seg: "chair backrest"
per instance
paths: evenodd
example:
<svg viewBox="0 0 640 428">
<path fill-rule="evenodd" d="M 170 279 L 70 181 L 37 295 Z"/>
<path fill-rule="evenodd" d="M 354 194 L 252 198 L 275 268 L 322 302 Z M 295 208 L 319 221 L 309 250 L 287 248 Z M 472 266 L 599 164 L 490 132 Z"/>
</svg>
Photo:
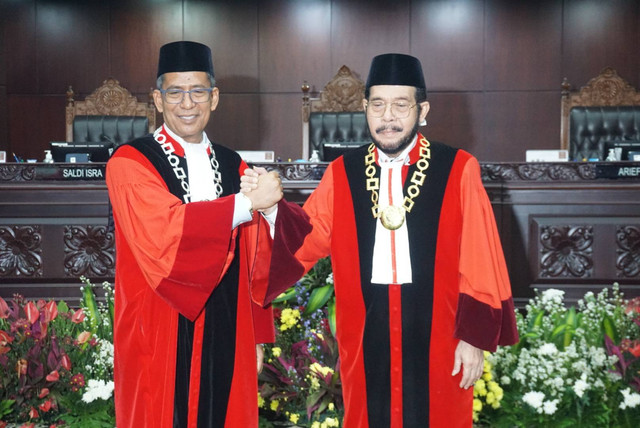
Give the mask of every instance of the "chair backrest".
<svg viewBox="0 0 640 428">
<path fill-rule="evenodd" d="M 126 89 L 122 87 L 116 79 L 109 78 L 82 102 L 74 100 L 74 93 L 71 85 L 67 92 L 66 121 L 66 142 L 84 142 L 89 143 L 112 142 L 117 145 L 154 131 L 156 126 L 156 111 L 150 90 L 148 102 L 140 102 Z"/>
<path fill-rule="evenodd" d="M 561 116 L 561 149 L 569 149 L 569 159 L 577 160 L 597 158 L 604 161 L 606 156 L 605 149 L 609 143 L 616 141 L 640 141 L 640 94 L 627 82 L 619 76 L 614 68 L 606 67 L 599 75 L 592 79 L 578 91 L 572 92 L 570 84 L 564 79 L 562 85 Z"/>
<path fill-rule="evenodd" d="M 303 144 L 302 153 L 303 159 L 308 159 L 313 150 L 317 150 L 321 160 L 332 160 L 346 146 L 352 146 L 356 147 L 369 142 L 369 134 L 365 116 L 362 110 L 362 101 L 364 97 L 364 83 L 344 64 L 332 80 L 328 82 L 317 98 L 310 98 L 309 93 L 310 88 L 306 81 L 302 86 L 303 96 L 302 114 L 303 126 Z"/>
</svg>

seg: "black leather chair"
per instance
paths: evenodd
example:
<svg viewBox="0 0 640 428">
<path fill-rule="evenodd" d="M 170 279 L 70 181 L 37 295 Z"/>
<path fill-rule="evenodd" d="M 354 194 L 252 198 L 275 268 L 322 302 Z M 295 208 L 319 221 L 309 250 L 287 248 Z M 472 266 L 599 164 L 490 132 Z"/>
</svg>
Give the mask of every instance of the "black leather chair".
<svg viewBox="0 0 640 428">
<path fill-rule="evenodd" d="M 344 64 L 332 80 L 328 82 L 317 98 L 309 98 L 310 86 L 305 82 L 302 87 L 303 95 L 302 117 L 303 121 L 303 142 L 302 153 L 303 159 L 308 159 L 316 149 L 321 161 L 330 161 L 334 159 L 345 151 L 370 142 L 368 128 L 362 106 L 364 95 L 364 83 Z"/>
<path fill-rule="evenodd" d="M 604 161 L 607 157 L 607 146 L 611 143 L 620 141 L 633 142 L 640 142 L 640 106 L 623 106 L 615 107 L 608 106 L 604 107 L 573 107 L 570 112 L 569 155 L 570 160 L 596 159 Z"/>
<path fill-rule="evenodd" d="M 133 139 L 144 135 L 149 132 L 149 121 L 147 117 L 137 116 L 93 116 L 83 115 L 74 117 L 73 126 L 73 142 L 90 143 L 110 142 L 117 146 Z"/>
<path fill-rule="evenodd" d="M 613 68 L 607 67 L 597 76 L 589 81 L 586 86 L 575 92 L 570 91 L 571 86 L 565 78 L 562 84 L 561 117 L 561 149 L 569 150 L 569 159 L 578 161 L 591 159 L 606 160 L 608 155 L 608 149 L 618 142 L 624 142 L 630 145 L 640 140 L 640 94 L 630 84 L 620 77 Z"/>
<path fill-rule="evenodd" d="M 69 87 L 67 94 L 66 119 L 66 141 L 77 143 L 93 143 L 112 142 L 115 146 L 154 131 L 156 122 L 156 111 L 152 98 L 152 91 L 150 91 L 148 103 L 140 102 L 126 89 L 121 86 L 117 80 L 109 78 L 98 88 L 83 101 L 75 101 L 73 89 Z"/>
<path fill-rule="evenodd" d="M 365 116 L 363 112 L 342 112 L 338 113 L 328 112 L 315 112 L 310 114 L 309 123 L 309 142 L 311 150 L 317 150 L 322 161 L 332 161 L 345 151 L 369 143 L 370 139 Z"/>
</svg>

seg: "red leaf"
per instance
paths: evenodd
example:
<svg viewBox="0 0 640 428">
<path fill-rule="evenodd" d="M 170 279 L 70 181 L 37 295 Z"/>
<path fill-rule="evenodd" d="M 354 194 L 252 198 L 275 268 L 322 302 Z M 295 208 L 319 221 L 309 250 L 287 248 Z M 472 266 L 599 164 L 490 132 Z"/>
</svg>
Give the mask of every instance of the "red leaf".
<svg viewBox="0 0 640 428">
<path fill-rule="evenodd" d="M 28 322 L 32 325 L 36 322 L 39 317 L 39 311 L 35 304 L 31 301 L 30 301 L 25 305 L 24 309 L 27 316 Z"/>
<path fill-rule="evenodd" d="M 59 374 L 57 370 L 54 370 L 46 376 L 46 380 L 50 382 L 55 382 L 59 380 Z"/>
</svg>

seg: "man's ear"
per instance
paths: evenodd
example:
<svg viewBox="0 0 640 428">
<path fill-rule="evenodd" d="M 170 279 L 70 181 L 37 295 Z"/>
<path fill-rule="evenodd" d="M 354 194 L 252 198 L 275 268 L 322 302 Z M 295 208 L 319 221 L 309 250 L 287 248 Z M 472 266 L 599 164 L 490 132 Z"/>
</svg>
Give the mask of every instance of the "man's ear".
<svg viewBox="0 0 640 428">
<path fill-rule="evenodd" d="M 219 102 L 219 89 L 216 87 L 214 87 L 211 93 L 211 111 L 213 111 L 216 109 Z"/>
<path fill-rule="evenodd" d="M 420 108 L 419 121 L 424 121 L 430 109 L 430 103 L 427 101 L 423 101 L 425 102 L 419 103 Z"/>
<path fill-rule="evenodd" d="M 162 95 L 160 91 L 158 89 L 154 89 L 153 93 L 153 97 L 154 103 L 158 112 L 162 113 L 163 111 Z"/>
</svg>

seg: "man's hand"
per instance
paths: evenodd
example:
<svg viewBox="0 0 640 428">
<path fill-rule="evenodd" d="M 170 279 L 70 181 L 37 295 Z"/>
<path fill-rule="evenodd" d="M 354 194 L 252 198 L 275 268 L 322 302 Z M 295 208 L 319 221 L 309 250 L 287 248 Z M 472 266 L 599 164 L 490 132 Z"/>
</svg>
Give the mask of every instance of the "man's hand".
<svg viewBox="0 0 640 428">
<path fill-rule="evenodd" d="M 274 210 L 276 204 L 283 198 L 283 190 L 280 178 L 276 171 L 267 172 L 266 169 L 259 167 L 252 169 L 246 169 L 241 179 L 241 190 L 252 202 L 253 209 L 268 214 Z"/>
<path fill-rule="evenodd" d="M 460 340 L 454 355 L 454 365 L 452 375 L 453 376 L 457 375 L 462 367 L 463 370 L 462 379 L 460 383 L 460 387 L 466 389 L 470 387 L 482 376 L 484 367 L 484 354 L 483 350 L 473 346 L 464 341 Z"/>
<path fill-rule="evenodd" d="M 263 368 L 264 352 L 262 344 L 258 344 L 256 345 L 257 365 L 257 373 L 260 374 Z"/>
</svg>

